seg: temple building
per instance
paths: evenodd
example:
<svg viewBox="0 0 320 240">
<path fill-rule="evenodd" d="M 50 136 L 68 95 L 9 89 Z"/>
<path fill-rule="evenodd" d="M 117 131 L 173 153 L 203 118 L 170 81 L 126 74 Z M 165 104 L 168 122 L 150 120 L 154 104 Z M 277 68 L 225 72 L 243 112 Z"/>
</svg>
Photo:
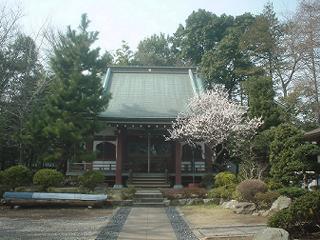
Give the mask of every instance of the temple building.
<svg viewBox="0 0 320 240">
<path fill-rule="evenodd" d="M 116 188 L 132 183 L 135 177 L 141 176 L 166 177 L 168 186 L 179 188 L 188 183 L 200 181 L 201 177 L 211 171 L 212 165 L 208 152 L 204 144 L 200 143 L 195 149 L 182 142 L 169 141 L 165 138 L 172 123 L 180 112 L 185 111 L 189 99 L 204 90 L 203 83 L 197 75 L 195 68 L 175 67 L 109 67 L 103 81 L 104 92 L 112 94 L 106 110 L 100 114 L 100 119 L 105 129 L 96 134 L 93 142 L 87 147 L 96 153 L 96 160 L 91 162 L 68 163 L 68 175 L 78 175 L 82 172 L 90 169 L 103 171 L 111 183 Z M 148 184 L 142 180 L 141 184 Z"/>
</svg>

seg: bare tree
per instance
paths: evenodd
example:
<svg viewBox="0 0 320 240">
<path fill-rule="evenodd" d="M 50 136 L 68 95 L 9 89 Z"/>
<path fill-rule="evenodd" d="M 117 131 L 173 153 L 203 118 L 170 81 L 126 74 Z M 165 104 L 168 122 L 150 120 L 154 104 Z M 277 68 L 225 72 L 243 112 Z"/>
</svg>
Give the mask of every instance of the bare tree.
<svg viewBox="0 0 320 240">
<path fill-rule="evenodd" d="M 306 83 L 306 87 L 310 86 L 310 90 L 313 92 L 312 97 L 310 100 L 314 103 L 312 105 L 315 116 L 317 123 L 320 123 L 320 111 L 319 92 L 320 70 L 320 2 L 316 0 L 305 0 L 301 1 L 297 12 L 295 16 L 295 21 L 299 30 L 300 35 L 296 38 L 299 42 L 301 49 L 304 53 L 302 60 L 304 65 L 302 70 L 303 78 L 304 82 Z"/>
</svg>

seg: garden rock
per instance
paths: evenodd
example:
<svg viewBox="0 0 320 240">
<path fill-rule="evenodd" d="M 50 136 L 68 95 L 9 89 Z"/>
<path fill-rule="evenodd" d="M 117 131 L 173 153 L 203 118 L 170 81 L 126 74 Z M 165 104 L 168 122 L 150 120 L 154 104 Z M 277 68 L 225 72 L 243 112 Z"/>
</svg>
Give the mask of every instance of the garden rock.
<svg viewBox="0 0 320 240">
<path fill-rule="evenodd" d="M 236 206 L 239 202 L 235 200 L 233 200 L 226 202 L 222 203 L 222 205 L 220 205 L 224 208 L 229 209 L 235 209 L 235 204 Z"/>
<path fill-rule="evenodd" d="M 277 200 L 273 202 L 273 203 L 270 209 L 270 212 L 275 213 L 273 212 L 277 212 L 283 209 L 288 208 L 292 201 L 291 199 L 285 196 L 279 196 Z"/>
<path fill-rule="evenodd" d="M 236 204 L 235 203 L 235 208 L 233 210 L 234 213 L 241 214 L 252 214 L 256 209 L 256 205 L 254 203 L 246 202 L 240 202 Z"/>
<path fill-rule="evenodd" d="M 253 240 L 289 240 L 289 234 L 286 230 L 279 228 L 267 228 L 260 231 L 254 236 Z"/>
<path fill-rule="evenodd" d="M 186 205 L 187 201 L 186 199 L 179 199 L 178 202 L 180 206 Z"/>
<path fill-rule="evenodd" d="M 203 204 L 203 200 L 199 198 L 195 198 L 193 199 L 187 199 L 186 205 L 194 205 Z"/>
<path fill-rule="evenodd" d="M 214 198 L 210 198 L 212 199 L 203 199 L 203 203 L 207 205 L 212 204 L 219 204 L 220 199 Z"/>
</svg>

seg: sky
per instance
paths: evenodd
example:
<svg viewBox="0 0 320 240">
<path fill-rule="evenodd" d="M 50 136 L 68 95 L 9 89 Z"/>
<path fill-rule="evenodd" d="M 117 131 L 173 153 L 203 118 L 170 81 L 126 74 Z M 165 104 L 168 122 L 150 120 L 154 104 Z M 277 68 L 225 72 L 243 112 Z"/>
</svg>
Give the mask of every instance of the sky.
<svg viewBox="0 0 320 240">
<path fill-rule="evenodd" d="M 133 50 L 137 47 L 139 41 L 155 33 L 160 33 L 171 34 L 175 32 L 179 24 L 184 24 L 185 20 L 194 10 L 201 9 L 205 9 L 219 15 L 224 13 L 235 16 L 248 12 L 255 14 L 259 14 L 268 0 L 0 0 L 0 5 L 13 6 L 20 6 L 24 15 L 20 23 L 25 32 L 32 35 L 36 35 L 40 29 L 48 27 L 56 28 L 61 30 L 65 29 L 68 25 L 75 28 L 79 25 L 81 13 L 86 13 L 91 21 L 90 30 L 100 31 L 97 45 L 103 49 L 113 52 L 121 46 L 121 40 L 127 41 Z M 287 13 L 295 10 L 299 0 L 273 0 L 274 9 L 280 18 Z"/>
</svg>

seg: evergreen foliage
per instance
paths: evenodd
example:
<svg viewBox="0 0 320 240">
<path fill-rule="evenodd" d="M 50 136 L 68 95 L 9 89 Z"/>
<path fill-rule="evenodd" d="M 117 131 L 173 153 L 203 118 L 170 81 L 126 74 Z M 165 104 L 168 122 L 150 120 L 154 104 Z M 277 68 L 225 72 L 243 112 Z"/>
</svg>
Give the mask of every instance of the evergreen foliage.
<svg viewBox="0 0 320 240">
<path fill-rule="evenodd" d="M 108 97 L 103 91 L 101 80 L 110 59 L 107 53 L 102 56 L 99 55 L 99 48 L 93 48 L 92 46 L 97 39 L 98 32 L 92 32 L 88 31 L 89 21 L 84 13 L 81 19 L 81 23 L 77 31 L 69 27 L 65 33 L 60 33 L 53 48 L 53 54 L 50 60 L 50 65 L 53 71 L 53 82 L 50 89 L 51 94 L 48 98 L 48 102 L 44 107 L 44 111 L 33 119 L 36 133 L 40 127 L 41 142 L 44 146 L 45 151 L 42 156 L 43 161 L 55 162 L 59 168 L 64 172 L 66 171 L 66 164 L 68 160 L 76 160 L 77 156 L 84 152 L 83 143 L 89 140 L 98 129 L 97 116 L 107 105 Z"/>
<path fill-rule="evenodd" d="M 33 183 L 41 186 L 43 190 L 47 190 L 50 187 L 56 187 L 60 185 L 63 182 L 64 176 L 63 174 L 54 169 L 40 169 L 34 174 L 33 179 Z"/>
<path fill-rule="evenodd" d="M 294 184 L 298 184 L 302 179 L 302 173 L 305 171 L 313 168 L 316 161 L 317 160 L 309 157 L 316 155 L 319 150 L 319 148 L 315 145 L 307 143 L 304 143 L 302 131 L 295 127 L 291 125 L 287 124 L 280 124 L 275 130 L 275 135 L 273 140 L 270 146 L 270 157 L 271 169 L 270 173 L 273 179 L 287 186 L 291 183 Z"/>
</svg>

